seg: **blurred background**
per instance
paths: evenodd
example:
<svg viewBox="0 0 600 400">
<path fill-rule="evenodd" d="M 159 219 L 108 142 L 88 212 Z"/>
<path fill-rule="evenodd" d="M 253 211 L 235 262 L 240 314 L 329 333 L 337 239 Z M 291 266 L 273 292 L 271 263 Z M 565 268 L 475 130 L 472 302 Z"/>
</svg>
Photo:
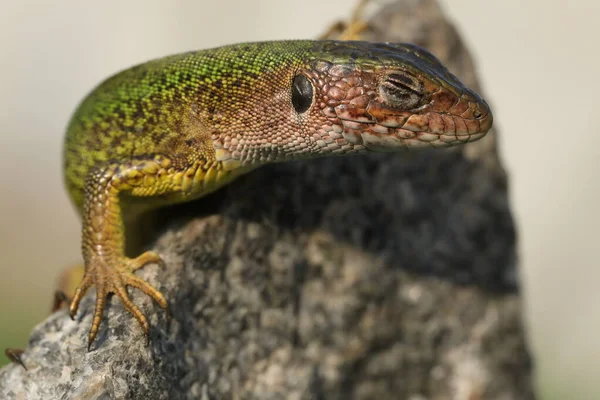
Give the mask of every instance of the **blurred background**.
<svg viewBox="0 0 600 400">
<path fill-rule="evenodd" d="M 510 175 L 510 195 L 519 232 L 519 249 L 528 331 L 543 399 L 600 399 L 600 318 L 599 263 L 597 253 L 600 246 L 600 120 L 596 114 L 600 103 L 600 54 L 598 50 L 600 3 L 596 0 L 490 0 L 439 0 L 465 39 L 478 65 L 486 97 L 493 106 L 500 135 L 501 156 Z M 112 73 L 136 63 L 172 53 L 244 41 L 316 37 L 332 22 L 350 16 L 350 0 L 261 0 L 181 1 L 141 0 L 96 2 L 27 0 L 16 1 L 0 0 L 0 236 L 0 347 L 25 347 L 31 328 L 48 314 L 58 274 L 65 267 L 79 262 L 79 222 L 62 186 L 61 148 L 65 125 L 77 103 L 92 87 Z"/>
</svg>

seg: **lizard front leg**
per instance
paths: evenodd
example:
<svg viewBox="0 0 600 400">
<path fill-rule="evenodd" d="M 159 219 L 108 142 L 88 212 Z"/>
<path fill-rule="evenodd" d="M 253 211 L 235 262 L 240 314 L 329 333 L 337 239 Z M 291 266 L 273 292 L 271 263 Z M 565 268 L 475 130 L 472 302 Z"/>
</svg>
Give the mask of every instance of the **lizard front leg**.
<svg viewBox="0 0 600 400">
<path fill-rule="evenodd" d="M 131 286 L 142 291 L 154 299 L 163 309 L 167 309 L 167 302 L 162 293 L 142 279 L 134 275 L 134 271 L 150 263 L 163 263 L 156 252 L 148 251 L 135 258 L 125 257 L 125 233 L 120 201 L 123 194 L 134 196 L 153 196 L 182 191 L 182 183 L 185 176 L 194 175 L 197 166 L 184 171 L 178 171 L 171 166 L 171 161 L 161 155 L 147 160 L 136 160 L 120 164 L 111 164 L 92 169 L 87 175 L 84 190 L 82 249 L 85 267 L 83 279 L 76 290 L 70 306 L 70 314 L 73 319 L 77 311 L 81 300 L 90 287 L 96 286 L 96 301 L 93 322 L 89 333 L 88 350 L 97 334 L 102 318 L 107 295 L 113 293 L 118 296 L 126 309 L 137 319 L 147 338 L 149 327 L 147 319 L 139 308 L 130 299 L 126 287 Z"/>
</svg>

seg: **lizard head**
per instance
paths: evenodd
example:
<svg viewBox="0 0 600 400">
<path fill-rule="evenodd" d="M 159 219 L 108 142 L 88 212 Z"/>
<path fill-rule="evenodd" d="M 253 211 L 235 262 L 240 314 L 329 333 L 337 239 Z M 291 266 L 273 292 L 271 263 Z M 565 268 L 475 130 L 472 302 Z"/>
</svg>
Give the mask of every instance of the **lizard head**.
<svg viewBox="0 0 600 400">
<path fill-rule="evenodd" d="M 365 149 L 375 151 L 395 151 L 401 149 L 440 148 L 473 141 L 484 136 L 491 127 L 493 118 L 488 105 L 473 91 L 467 88 L 454 76 L 429 52 L 417 46 L 409 44 L 377 44 L 361 42 L 339 42 L 331 41 L 320 44 L 322 57 L 314 61 L 310 68 L 302 69 L 294 79 L 295 84 L 292 93 L 292 104 L 295 96 L 303 101 L 301 108 L 312 116 L 306 119 L 316 121 L 312 130 L 321 133 L 326 144 L 355 151 Z M 314 88 L 313 100 L 309 104 L 310 85 Z"/>
<path fill-rule="evenodd" d="M 238 157 L 232 157 L 231 149 L 223 149 L 216 155 L 250 164 L 259 157 L 262 163 L 325 155 L 357 153 L 369 151 L 387 152 L 403 150 L 442 148 L 474 141 L 483 137 L 492 126 L 493 117 L 488 105 L 478 94 L 467 88 L 428 51 L 412 44 L 379 44 L 364 42 L 314 41 L 299 64 L 274 77 L 266 86 L 271 92 L 259 110 L 250 111 L 246 121 L 261 124 L 260 131 L 270 133 L 264 136 L 262 142 L 256 141 L 253 149 L 248 145 L 250 136 L 241 136 L 245 152 L 237 151 Z"/>
</svg>

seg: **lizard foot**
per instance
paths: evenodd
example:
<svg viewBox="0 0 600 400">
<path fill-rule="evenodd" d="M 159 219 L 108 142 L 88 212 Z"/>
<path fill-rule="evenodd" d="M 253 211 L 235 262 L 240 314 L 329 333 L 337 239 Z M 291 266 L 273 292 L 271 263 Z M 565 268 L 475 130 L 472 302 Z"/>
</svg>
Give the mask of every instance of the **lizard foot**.
<svg viewBox="0 0 600 400">
<path fill-rule="evenodd" d="M 28 370 L 21 357 L 24 352 L 24 350 L 20 349 L 7 348 L 6 347 L 5 352 L 6 357 L 14 363 L 17 363 L 23 367 L 26 371 Z"/>
<path fill-rule="evenodd" d="M 66 304 L 67 306 L 71 303 L 71 299 L 64 291 L 60 290 L 56 290 L 54 295 L 52 308 L 50 312 L 54 312 L 60 310 L 63 306 L 63 304 Z"/>
<path fill-rule="evenodd" d="M 108 294 L 113 293 L 117 295 L 125 308 L 133 315 L 141 326 L 148 341 L 149 322 L 140 309 L 130 299 L 126 287 L 130 286 L 135 287 L 154 299 L 163 309 L 167 309 L 167 301 L 160 291 L 156 289 L 144 280 L 134 275 L 134 271 L 150 263 L 164 264 L 162 260 L 155 252 L 148 251 L 134 259 L 123 257 L 102 257 L 98 255 L 92 257 L 87 264 L 85 274 L 75 293 L 70 305 L 70 315 L 72 319 L 77 312 L 80 302 L 86 292 L 92 285 L 96 285 L 96 300 L 94 316 L 88 339 L 88 351 L 96 336 L 102 319 L 104 308 Z"/>
</svg>

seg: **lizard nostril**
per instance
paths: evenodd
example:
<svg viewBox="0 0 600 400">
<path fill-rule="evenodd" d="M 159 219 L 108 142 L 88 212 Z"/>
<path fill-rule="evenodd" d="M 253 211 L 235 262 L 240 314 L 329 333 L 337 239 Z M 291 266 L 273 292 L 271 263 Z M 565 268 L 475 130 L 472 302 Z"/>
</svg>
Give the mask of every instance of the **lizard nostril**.
<svg viewBox="0 0 600 400">
<path fill-rule="evenodd" d="M 483 115 L 481 111 L 479 110 L 474 110 L 473 113 L 473 115 L 475 119 L 479 119 L 482 118 Z"/>
</svg>

